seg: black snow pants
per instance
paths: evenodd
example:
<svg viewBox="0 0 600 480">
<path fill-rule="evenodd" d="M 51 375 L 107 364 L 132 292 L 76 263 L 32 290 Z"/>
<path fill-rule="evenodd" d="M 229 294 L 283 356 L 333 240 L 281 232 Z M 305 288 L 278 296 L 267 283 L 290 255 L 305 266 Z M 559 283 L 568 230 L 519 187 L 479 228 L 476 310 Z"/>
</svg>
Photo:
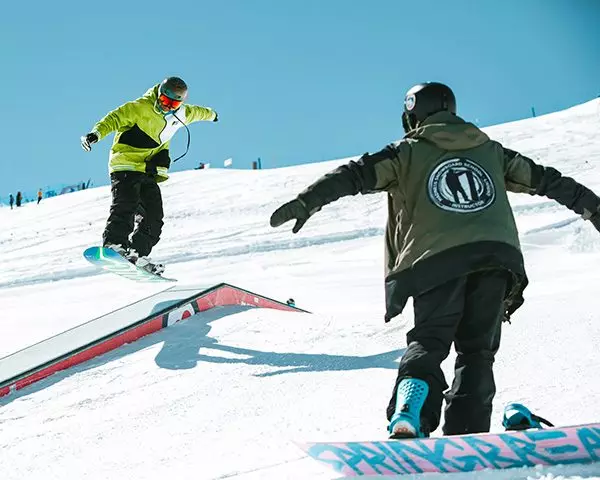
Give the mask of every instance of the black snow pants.
<svg viewBox="0 0 600 480">
<path fill-rule="evenodd" d="M 428 383 L 429 391 L 421 412 L 422 429 L 433 432 L 439 425 L 443 399 L 446 403 L 443 431 L 444 435 L 485 432 L 489 432 L 493 398 L 496 391 L 493 373 L 494 358 L 499 348 L 501 328 L 504 311 L 504 299 L 511 278 L 507 270 L 483 270 L 448 282 L 414 298 L 414 328 L 407 333 L 407 348 L 400 362 L 397 379 L 387 411 L 387 416 L 390 421 L 395 410 L 398 385 L 402 379 L 411 377 L 421 379 Z M 448 355 L 453 342 L 457 353 L 454 371 L 454 379 L 451 389 L 443 395 L 448 386 L 440 365 Z"/>
<path fill-rule="evenodd" d="M 111 173 L 111 182 L 112 204 L 110 208 L 110 214 L 103 235 L 103 244 L 119 244 L 136 250 L 140 256 L 148 256 L 152 249 L 159 241 L 163 223 L 163 207 L 160 189 L 153 175 L 134 171 L 124 171 Z M 143 210 L 143 217 L 135 232 L 133 233 L 135 214 Z M 131 242 L 129 238 L 132 233 Z"/>
</svg>

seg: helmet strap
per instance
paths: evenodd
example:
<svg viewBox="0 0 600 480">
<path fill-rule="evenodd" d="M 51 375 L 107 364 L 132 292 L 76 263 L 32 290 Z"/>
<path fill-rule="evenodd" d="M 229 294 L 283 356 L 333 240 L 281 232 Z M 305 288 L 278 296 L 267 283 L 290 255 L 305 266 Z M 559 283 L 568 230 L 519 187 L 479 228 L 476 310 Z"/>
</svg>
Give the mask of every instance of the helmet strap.
<svg viewBox="0 0 600 480">
<path fill-rule="evenodd" d="M 406 134 L 417 127 L 416 117 L 414 114 L 410 114 L 406 112 L 405 111 L 402 115 L 402 125 L 405 132 Z"/>
</svg>

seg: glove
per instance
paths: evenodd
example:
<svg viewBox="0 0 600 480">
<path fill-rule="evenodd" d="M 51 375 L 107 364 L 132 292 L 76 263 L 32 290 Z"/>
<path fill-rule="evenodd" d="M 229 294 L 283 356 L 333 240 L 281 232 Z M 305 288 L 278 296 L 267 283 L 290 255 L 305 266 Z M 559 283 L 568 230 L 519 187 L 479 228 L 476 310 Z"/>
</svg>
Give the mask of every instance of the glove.
<svg viewBox="0 0 600 480">
<path fill-rule="evenodd" d="M 589 220 L 592 224 L 596 230 L 600 232 L 600 213 L 597 213 L 595 214 L 589 218 Z"/>
<path fill-rule="evenodd" d="M 91 145 L 97 142 L 98 142 L 98 137 L 96 133 L 89 133 L 81 137 L 81 144 L 82 148 L 86 151 L 91 151 Z"/>
<path fill-rule="evenodd" d="M 218 122 L 218 114 L 215 110 L 215 119 L 214 117 L 213 122 Z"/>
<path fill-rule="evenodd" d="M 310 217 L 312 215 L 309 211 L 305 203 L 299 197 L 279 207 L 271 216 L 269 224 L 273 227 L 277 227 L 285 223 L 290 220 L 295 219 L 296 222 L 292 230 L 294 234 L 298 232 Z"/>
<path fill-rule="evenodd" d="M 584 208 L 584 215 L 581 216 L 586 220 L 589 220 L 596 230 L 600 232 L 600 198 L 599 198 L 595 207 L 595 211 L 588 212 L 589 207 Z"/>
</svg>

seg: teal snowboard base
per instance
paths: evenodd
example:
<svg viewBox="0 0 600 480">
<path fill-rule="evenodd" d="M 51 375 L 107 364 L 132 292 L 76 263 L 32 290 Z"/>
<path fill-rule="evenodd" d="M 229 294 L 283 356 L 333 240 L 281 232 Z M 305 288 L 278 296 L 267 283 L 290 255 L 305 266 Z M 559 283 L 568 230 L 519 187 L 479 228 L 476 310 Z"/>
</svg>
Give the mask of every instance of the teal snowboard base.
<svg viewBox="0 0 600 480">
<path fill-rule="evenodd" d="M 101 269 L 118 275 L 137 282 L 149 283 L 170 282 L 175 282 L 175 279 L 166 278 L 149 272 L 136 266 L 125 258 L 113 250 L 101 247 L 96 246 L 85 249 L 83 256 L 92 264 Z"/>
</svg>

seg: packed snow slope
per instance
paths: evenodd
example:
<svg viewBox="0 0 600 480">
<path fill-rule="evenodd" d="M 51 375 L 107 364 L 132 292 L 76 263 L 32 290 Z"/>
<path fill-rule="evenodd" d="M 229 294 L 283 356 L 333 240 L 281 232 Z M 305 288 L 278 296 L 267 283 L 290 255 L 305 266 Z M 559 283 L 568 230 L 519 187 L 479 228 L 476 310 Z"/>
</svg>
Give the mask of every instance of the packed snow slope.
<svg viewBox="0 0 600 480">
<path fill-rule="evenodd" d="M 292 441 L 385 439 L 385 411 L 412 318 L 411 307 L 387 326 L 383 321 L 383 235 L 386 211 L 384 194 L 345 198 L 314 215 L 298 235 L 291 234 L 291 225 L 272 230 L 268 224 L 271 211 L 343 160 L 261 171 L 196 170 L 175 174 L 162 188 L 166 213 L 164 234 L 152 257 L 167 262 L 167 273 L 184 285 L 209 285 L 226 282 L 284 301 L 292 296 L 309 314 L 235 308 L 215 309 L 36 384 L 0 400 L 0 478 L 7 479 L 226 478 L 337 479 L 337 475 L 304 456 Z M 521 402 L 558 425 L 599 421 L 600 371 L 600 233 L 572 212 L 545 197 L 512 196 L 531 283 L 526 292 L 526 303 L 503 329 L 503 343 L 496 362 L 497 393 L 492 430 L 500 431 L 501 410 L 508 401 Z M 101 186 L 14 209 L 0 208 L 0 311 L 2 315 L 1 357 L 141 298 L 164 287 L 143 285 L 97 271 L 81 257 L 85 247 L 99 243 L 110 205 L 110 188 Z M 544 164 L 553 166 L 600 193 L 600 99 L 561 112 L 485 129 L 494 138 Z M 599 465 L 485 474 L 492 478 L 575 478 L 600 476 Z M 443 366 L 449 376 L 454 358 L 453 353 Z M 94 147 L 108 149 L 107 142 Z"/>
</svg>

